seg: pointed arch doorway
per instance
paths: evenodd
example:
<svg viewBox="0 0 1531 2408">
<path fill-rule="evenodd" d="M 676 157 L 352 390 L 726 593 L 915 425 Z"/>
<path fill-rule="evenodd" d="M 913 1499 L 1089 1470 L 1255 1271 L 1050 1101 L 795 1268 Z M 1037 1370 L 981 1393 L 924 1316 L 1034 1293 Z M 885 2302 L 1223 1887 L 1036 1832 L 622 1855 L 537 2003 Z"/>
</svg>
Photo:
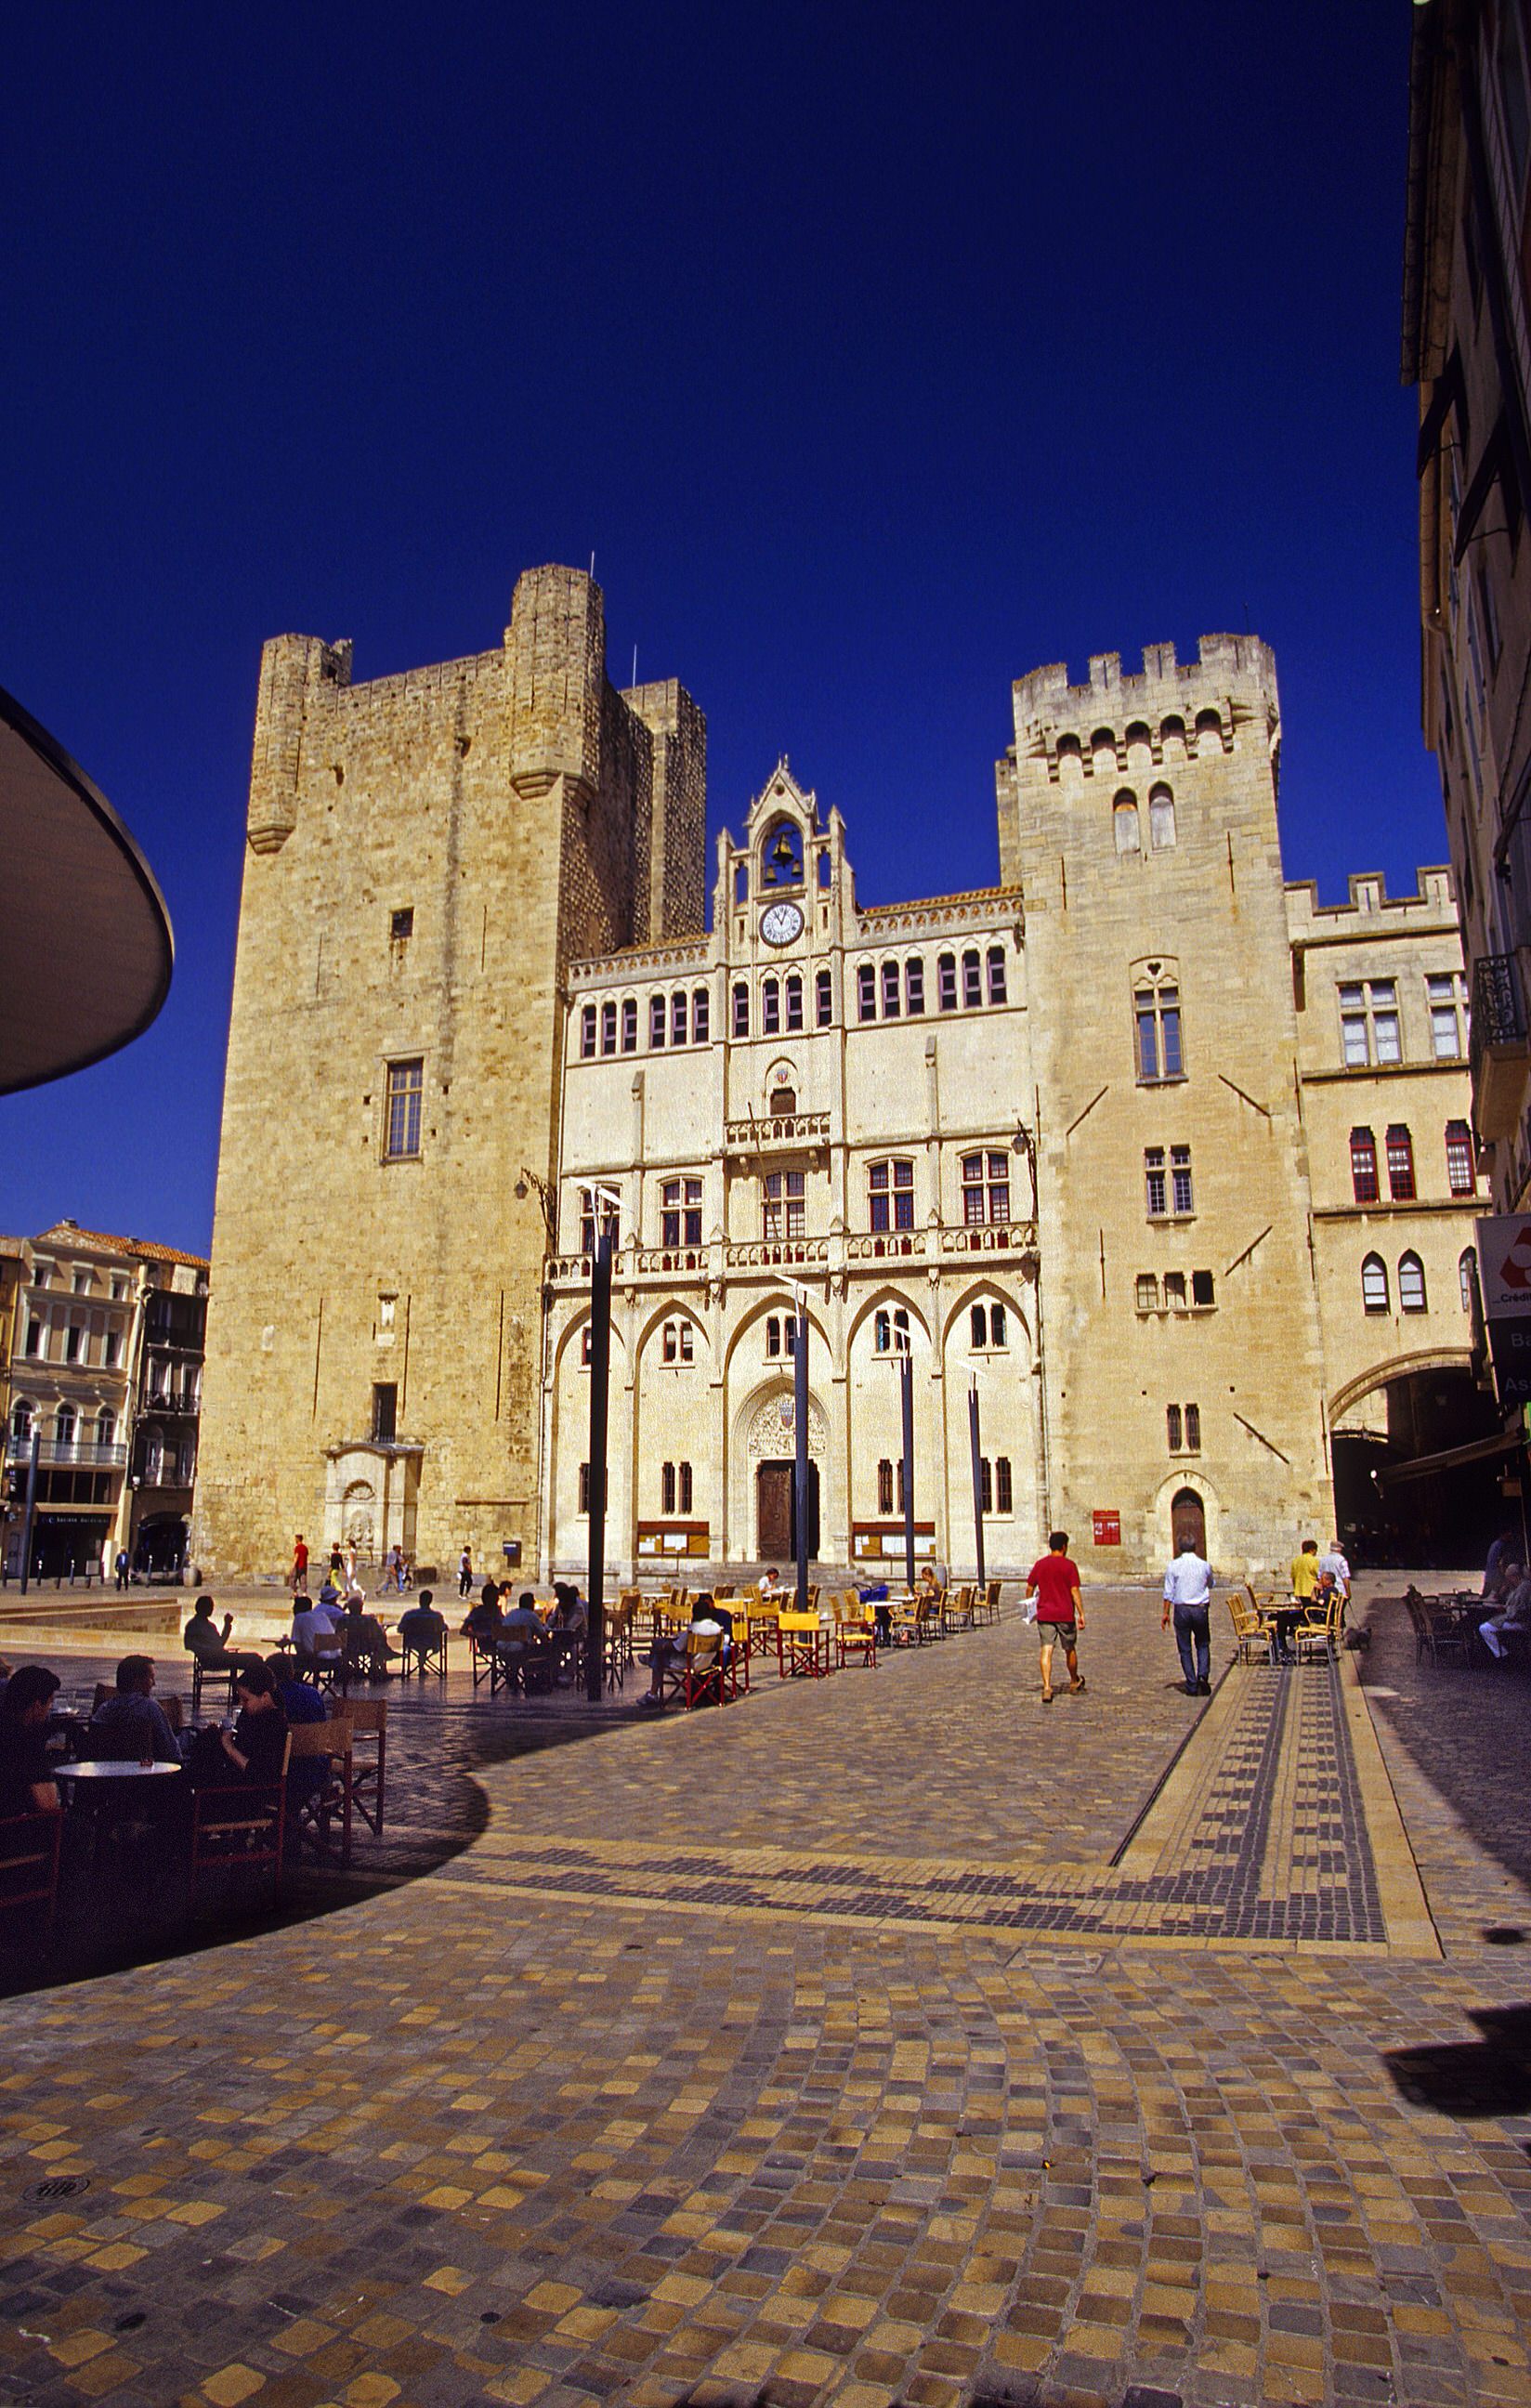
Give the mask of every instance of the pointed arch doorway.
<svg viewBox="0 0 1531 2408">
<path fill-rule="evenodd" d="M 1174 1550 L 1178 1554 L 1188 1548 L 1206 1559 L 1206 1521 L 1203 1499 L 1194 1489 L 1183 1487 L 1175 1494 L 1171 1503 L 1171 1522 Z"/>
</svg>

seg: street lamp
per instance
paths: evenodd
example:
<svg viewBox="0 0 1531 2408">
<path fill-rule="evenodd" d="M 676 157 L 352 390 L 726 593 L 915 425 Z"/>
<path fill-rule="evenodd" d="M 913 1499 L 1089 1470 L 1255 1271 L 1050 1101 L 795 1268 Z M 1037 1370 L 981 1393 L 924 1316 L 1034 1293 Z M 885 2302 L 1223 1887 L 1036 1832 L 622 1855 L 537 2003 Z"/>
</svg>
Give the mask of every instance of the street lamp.
<svg viewBox="0 0 1531 2408">
<path fill-rule="evenodd" d="M 518 1201 L 524 1201 L 529 1193 L 536 1193 L 543 1216 L 550 1252 L 556 1250 L 556 1192 L 551 1183 L 523 1165 L 517 1181 L 513 1192 Z"/>
<path fill-rule="evenodd" d="M 613 1240 L 621 1193 L 610 1187 L 592 1186 L 588 1192 L 595 1241 L 592 1268 L 589 1491 L 589 1565 L 587 1589 L 587 1698 L 594 1705 L 602 1701 L 605 1660 L 604 1629 L 604 1552 L 607 1485 L 610 1317 Z"/>
</svg>

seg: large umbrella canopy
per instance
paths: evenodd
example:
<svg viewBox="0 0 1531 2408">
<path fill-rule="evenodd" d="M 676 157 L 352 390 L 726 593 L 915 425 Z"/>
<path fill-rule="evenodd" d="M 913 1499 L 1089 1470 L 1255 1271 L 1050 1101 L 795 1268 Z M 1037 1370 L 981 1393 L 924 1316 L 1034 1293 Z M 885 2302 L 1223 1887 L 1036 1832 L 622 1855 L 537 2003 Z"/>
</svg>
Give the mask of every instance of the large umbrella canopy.
<svg viewBox="0 0 1531 2408">
<path fill-rule="evenodd" d="M 51 737 L 0 688 L 0 1093 L 17 1092 L 80 1069 L 125 1045 L 150 1025 L 169 991 L 174 939 L 165 905 L 145 858 L 107 800 Z"/>
</svg>

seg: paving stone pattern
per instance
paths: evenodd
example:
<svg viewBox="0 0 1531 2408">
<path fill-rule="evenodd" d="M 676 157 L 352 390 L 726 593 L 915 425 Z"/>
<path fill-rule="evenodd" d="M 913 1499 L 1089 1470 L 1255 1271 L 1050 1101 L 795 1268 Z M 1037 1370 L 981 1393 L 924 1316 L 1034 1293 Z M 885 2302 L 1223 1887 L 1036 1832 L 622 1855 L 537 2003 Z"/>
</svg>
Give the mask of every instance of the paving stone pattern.
<svg viewBox="0 0 1531 2408">
<path fill-rule="evenodd" d="M 1032 1635 L 1015 1622 L 814 1687 L 764 1688 L 736 1709 L 606 1727 L 592 1740 L 479 1768 L 487 1820 L 465 1852 L 338 1914 L 0 2006 L 6 2223 L 0 2230 L 0 2399 L 346 2408 L 506 2402 L 958 2408 L 980 2399 L 1047 2408 L 1211 2403 L 1531 2401 L 1531 2080 L 1512 2103 L 1524 1976 L 1515 1952 L 1467 1936 L 1435 1960 L 1377 1944 L 1209 1948 L 989 1928 L 950 1914 L 926 1926 L 560 1889 L 543 1877 L 559 1854 L 630 1846 L 708 1875 L 719 1852 L 773 1849 L 897 1873 L 906 1856 L 1019 1880 L 1116 1879 L 1111 1869 L 1195 1828 L 1180 1805 L 1133 1828 L 1197 1707 L 1175 1695 L 1152 1599 L 1093 1598 L 1086 1695 L 1040 1707 Z M 1254 1894 L 1269 1889 L 1274 1829 L 1310 1895 L 1367 1903 L 1353 1883 L 1344 1734 L 1317 1675 L 1287 1687 L 1240 1670 L 1267 1787 Z M 1496 2112 L 1438 2104 L 1435 2075 L 1482 2059 Z M 1250 1769 L 1242 1717 L 1237 1733 L 1209 1790 L 1225 1814 Z M 1471 1833 L 1455 1824 L 1450 1862 L 1466 1863 Z"/>
</svg>

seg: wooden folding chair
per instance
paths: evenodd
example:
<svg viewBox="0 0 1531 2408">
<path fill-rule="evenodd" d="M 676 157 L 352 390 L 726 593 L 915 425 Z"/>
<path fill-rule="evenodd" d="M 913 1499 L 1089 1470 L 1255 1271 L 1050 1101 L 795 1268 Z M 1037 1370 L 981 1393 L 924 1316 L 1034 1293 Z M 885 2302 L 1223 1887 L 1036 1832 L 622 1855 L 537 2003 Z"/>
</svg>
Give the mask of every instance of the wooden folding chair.
<svg viewBox="0 0 1531 2408">
<path fill-rule="evenodd" d="M 351 1743 L 350 1785 L 353 1806 L 375 1836 L 382 1832 L 384 1818 L 388 1706 L 386 1698 L 350 1701 L 345 1712 L 351 1729 Z M 363 1755 L 357 1752 L 357 1741 L 368 1742 L 368 1753 Z"/>
<path fill-rule="evenodd" d="M 352 1821 L 352 1727 L 348 1713 L 320 1722 L 290 1726 L 289 1779 L 289 1822 L 297 1842 L 307 1841 L 322 1859 L 331 1855 L 333 1824 L 337 1813 L 340 1819 L 339 1863 L 348 1867 L 351 1861 Z M 292 1777 L 299 1763 L 328 1759 L 325 1781 L 304 1794 Z"/>
<path fill-rule="evenodd" d="M 207 1668 L 201 1656 L 193 1655 L 192 1711 L 194 1717 L 201 1713 L 204 1681 L 211 1682 L 215 1688 L 219 1683 L 226 1684 L 227 1710 L 232 1713 L 235 1701 L 235 1690 L 237 1674 L 235 1668 Z"/>
<path fill-rule="evenodd" d="M 444 1620 L 442 1629 L 434 1640 L 411 1642 L 399 1633 L 400 1660 L 398 1669 L 401 1677 L 408 1677 L 416 1667 L 422 1678 L 434 1671 L 442 1681 L 448 1677 L 448 1633 Z"/>
<path fill-rule="evenodd" d="M 1271 1660 L 1273 1649 L 1273 1634 L 1254 1604 L 1252 1592 L 1247 1588 L 1227 1590 L 1226 1599 L 1235 1632 L 1237 1652 L 1241 1661 Z"/>
<path fill-rule="evenodd" d="M 875 1614 L 871 1607 L 865 1605 L 854 1590 L 843 1592 L 834 1602 L 836 1648 L 837 1667 L 843 1670 L 853 1657 L 873 1670 L 877 1663 L 877 1631 Z"/>
<path fill-rule="evenodd" d="M 680 1686 L 684 1707 L 689 1711 L 699 1704 L 713 1703 L 721 1706 L 737 1696 L 732 1655 L 725 1655 L 723 1636 L 693 1633 L 687 1638 L 685 1661 L 681 1670 Z"/>
<path fill-rule="evenodd" d="M 20 1924 L 21 1940 L 30 1941 L 35 1935 L 27 1911 L 42 1908 L 40 1946 L 46 1950 L 51 1943 L 58 1892 L 62 1814 L 54 1809 L 0 1819 L 0 1917 L 8 1935 Z"/>
<path fill-rule="evenodd" d="M 286 1775 L 291 1754 L 292 1730 L 285 1737 L 280 1775 L 271 1782 L 200 1785 L 193 1790 L 190 1832 L 188 1902 L 194 1912 L 198 1875 L 211 1869 L 273 1870 L 274 1890 L 280 1887 L 286 1821 Z"/>
</svg>

